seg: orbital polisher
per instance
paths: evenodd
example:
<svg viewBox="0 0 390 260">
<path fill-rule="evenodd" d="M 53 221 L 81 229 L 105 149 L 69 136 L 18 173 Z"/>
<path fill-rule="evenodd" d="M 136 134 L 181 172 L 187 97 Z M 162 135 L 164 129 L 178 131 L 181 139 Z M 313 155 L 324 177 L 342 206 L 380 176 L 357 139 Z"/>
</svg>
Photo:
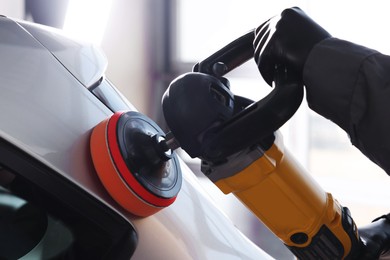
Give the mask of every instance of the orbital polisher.
<svg viewBox="0 0 390 260">
<path fill-rule="evenodd" d="M 292 117 L 300 105 L 303 97 L 303 86 L 282 66 L 275 69 L 275 88 L 265 97 L 257 102 L 235 95 L 229 88 L 229 82 L 224 75 L 253 57 L 253 47 L 254 33 L 251 31 L 232 42 L 206 59 L 196 64 L 191 72 L 178 77 L 170 85 L 164 95 L 162 105 L 165 119 L 172 133 L 171 137 L 167 137 L 156 124 L 145 116 L 135 112 L 116 113 L 96 126 L 91 137 L 91 148 L 93 161 L 97 172 L 104 185 L 113 198 L 126 209 L 139 216 L 148 216 L 173 203 L 180 188 L 181 178 L 178 160 L 173 151 L 178 145 L 192 157 L 201 158 L 201 171 L 224 193 L 232 193 L 245 205 L 300 259 L 355 259 L 359 254 L 362 242 L 348 208 L 342 206 L 307 173 L 284 147 L 278 129 Z"/>
</svg>

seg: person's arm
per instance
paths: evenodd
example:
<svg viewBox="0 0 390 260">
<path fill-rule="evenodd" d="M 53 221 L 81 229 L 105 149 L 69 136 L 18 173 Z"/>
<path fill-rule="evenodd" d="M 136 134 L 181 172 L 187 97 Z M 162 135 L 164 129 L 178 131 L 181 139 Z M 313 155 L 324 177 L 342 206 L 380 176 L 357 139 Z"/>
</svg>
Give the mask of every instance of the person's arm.
<svg viewBox="0 0 390 260">
<path fill-rule="evenodd" d="M 270 19 L 258 27 L 255 32 L 254 49 L 255 47 L 254 57 L 260 72 L 266 82 L 271 85 L 275 75 L 275 68 L 281 65 L 291 72 L 296 73 L 296 77 L 304 83 L 307 93 L 307 99 L 310 107 L 321 115 L 331 120 L 341 127 L 350 135 L 352 143 L 361 150 L 364 154 L 381 167 L 390 175 L 390 122 L 388 118 L 390 114 L 390 57 L 383 55 L 378 52 L 356 44 L 334 38 L 297 7 L 284 10 L 281 15 Z M 359 228 L 360 236 L 364 242 L 365 246 L 362 253 L 362 259 L 377 259 L 380 255 L 390 257 L 390 213 L 379 218 L 369 225 Z"/>
<path fill-rule="evenodd" d="M 349 42 L 333 38 L 329 38 L 319 43 L 313 48 L 305 64 L 303 72 L 303 80 L 306 86 L 308 104 L 312 110 L 331 120 L 347 132 L 353 144 L 369 158 L 390 174 L 390 57 L 368 48 Z"/>
</svg>

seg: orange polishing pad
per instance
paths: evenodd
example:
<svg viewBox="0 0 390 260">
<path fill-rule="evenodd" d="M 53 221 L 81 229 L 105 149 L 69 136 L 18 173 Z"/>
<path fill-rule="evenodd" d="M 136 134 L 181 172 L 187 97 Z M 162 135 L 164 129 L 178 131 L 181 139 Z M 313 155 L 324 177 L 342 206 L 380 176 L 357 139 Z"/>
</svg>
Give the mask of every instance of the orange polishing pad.
<svg viewBox="0 0 390 260">
<path fill-rule="evenodd" d="M 118 112 L 100 123 L 94 128 L 91 137 L 90 146 L 94 166 L 101 181 L 106 189 L 116 202 L 133 214 L 144 217 L 151 215 L 168 206 L 174 202 L 181 187 L 182 177 L 177 156 L 173 153 L 169 153 L 160 149 L 158 145 L 158 137 L 163 138 L 164 134 L 162 130 L 150 119 L 144 115 L 133 111 L 128 112 Z"/>
</svg>

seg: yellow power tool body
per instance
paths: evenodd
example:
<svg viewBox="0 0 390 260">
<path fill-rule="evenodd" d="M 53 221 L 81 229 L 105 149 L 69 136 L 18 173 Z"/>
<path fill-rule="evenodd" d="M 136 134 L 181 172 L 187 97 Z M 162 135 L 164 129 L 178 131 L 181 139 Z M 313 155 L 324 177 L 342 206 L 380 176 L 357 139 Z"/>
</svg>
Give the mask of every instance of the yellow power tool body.
<svg viewBox="0 0 390 260">
<path fill-rule="evenodd" d="M 194 65 L 193 72 L 182 75 L 172 82 L 164 95 L 162 105 L 166 121 L 177 143 L 193 158 L 197 157 L 201 159 L 201 171 L 225 194 L 232 193 L 244 204 L 300 259 L 353 259 L 358 257 L 361 245 L 357 229 L 348 209 L 342 206 L 314 180 L 283 146 L 283 142 L 278 130 L 296 111 L 301 103 L 303 95 L 303 87 L 288 70 L 281 66 L 275 69 L 275 86 L 267 96 L 256 102 L 233 94 L 229 88 L 229 82 L 224 75 L 253 57 L 253 49 L 252 45 L 254 33 L 251 31 L 232 42 L 206 59 Z"/>
<path fill-rule="evenodd" d="M 227 177 L 214 181 L 215 185 L 225 194 L 232 193 L 256 215 L 276 236 L 280 238 L 291 251 L 300 259 L 336 259 L 355 258 L 354 254 L 359 248 L 359 239 L 356 227 L 350 215 L 348 208 L 343 207 L 335 200 L 331 194 L 324 191 L 318 184 L 283 146 L 281 134 L 276 133 L 276 139 L 272 146 L 265 152 L 260 146 L 252 149 L 250 156 L 253 160 L 249 165 L 243 164 L 242 169 Z M 217 168 L 215 174 L 219 174 Z"/>
</svg>

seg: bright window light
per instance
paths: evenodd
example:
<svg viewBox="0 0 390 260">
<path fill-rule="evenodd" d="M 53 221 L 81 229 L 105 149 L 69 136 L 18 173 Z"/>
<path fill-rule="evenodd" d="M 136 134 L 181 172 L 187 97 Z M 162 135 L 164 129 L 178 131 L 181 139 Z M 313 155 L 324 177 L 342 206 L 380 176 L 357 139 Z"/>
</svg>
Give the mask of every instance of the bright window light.
<svg viewBox="0 0 390 260">
<path fill-rule="evenodd" d="M 112 2 L 112 0 L 70 0 L 68 6 L 63 30 L 71 36 L 81 40 L 88 41 L 100 45 L 108 20 Z"/>
</svg>

